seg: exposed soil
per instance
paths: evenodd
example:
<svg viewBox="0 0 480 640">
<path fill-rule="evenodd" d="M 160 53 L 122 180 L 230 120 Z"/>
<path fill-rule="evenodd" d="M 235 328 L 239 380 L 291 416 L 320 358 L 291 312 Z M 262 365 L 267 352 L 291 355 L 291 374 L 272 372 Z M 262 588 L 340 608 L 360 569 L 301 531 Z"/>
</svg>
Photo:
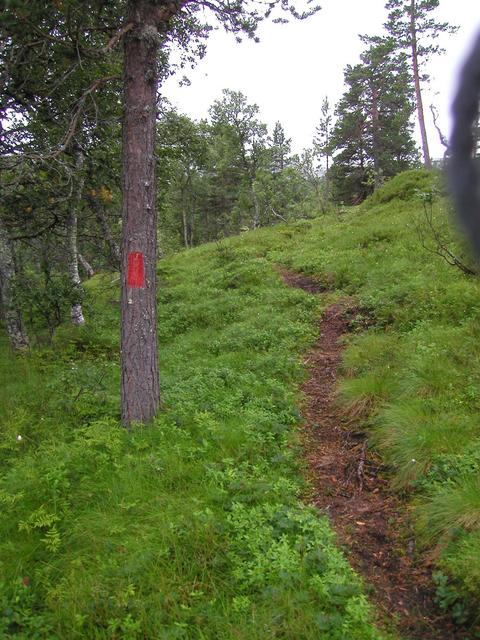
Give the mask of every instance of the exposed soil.
<svg viewBox="0 0 480 640">
<path fill-rule="evenodd" d="M 299 288 L 309 293 L 314 294 L 320 293 L 328 290 L 330 287 L 324 283 L 321 282 L 312 277 L 302 274 L 287 270 L 279 266 L 275 266 L 276 270 L 281 276 L 287 285 L 293 288 Z"/>
<path fill-rule="evenodd" d="M 361 418 L 362 411 L 346 415 L 336 400 L 337 372 L 343 349 L 341 337 L 348 332 L 351 319 L 359 313 L 351 300 L 345 299 L 326 309 L 320 321 L 320 336 L 305 359 L 311 375 L 301 388 L 305 398 L 302 412 L 304 420 L 303 441 L 313 490 L 309 500 L 320 510 L 328 513 L 341 544 L 352 565 L 363 577 L 371 593 L 371 599 L 383 615 L 384 620 L 393 621 L 398 631 L 404 638 L 423 640 L 467 640 L 470 636 L 465 629 L 461 630 L 435 606 L 433 599 L 434 589 L 431 577 L 431 568 L 426 560 L 418 559 L 406 519 L 406 504 L 390 490 L 388 475 L 377 455 L 369 449 L 366 433 L 362 431 Z M 321 286 L 311 278 L 281 269 L 280 272 L 286 284 L 313 293 L 321 291 Z"/>
</svg>

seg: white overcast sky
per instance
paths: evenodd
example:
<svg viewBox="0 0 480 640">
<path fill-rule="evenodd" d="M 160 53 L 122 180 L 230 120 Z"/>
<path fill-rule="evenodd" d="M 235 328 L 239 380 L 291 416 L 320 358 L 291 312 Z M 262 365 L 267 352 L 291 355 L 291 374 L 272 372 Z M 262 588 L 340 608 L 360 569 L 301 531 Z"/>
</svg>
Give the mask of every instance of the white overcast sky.
<svg viewBox="0 0 480 640">
<path fill-rule="evenodd" d="M 244 92 L 250 102 L 259 105 L 261 120 L 267 124 L 270 132 L 278 119 L 283 125 L 296 153 L 311 145 L 320 114 L 322 99 L 328 95 L 331 105 L 335 104 L 344 92 L 343 71 L 346 65 L 356 63 L 364 46 L 358 38 L 358 34 L 381 35 L 386 17 L 385 0 L 319 0 L 323 10 L 305 21 L 292 21 L 289 25 L 263 23 L 259 29 L 260 43 L 249 41 L 237 43 L 232 35 L 220 30 L 212 33 L 207 44 L 207 54 L 194 69 L 187 72 L 191 86 L 178 86 L 179 76 L 170 78 L 164 85 L 162 92 L 180 111 L 197 120 L 206 117 L 213 101 L 220 98 L 223 88 Z M 424 104 L 430 121 L 429 105 L 433 102 L 440 113 L 439 122 L 446 135 L 450 129 L 450 106 L 455 86 L 455 77 L 475 35 L 480 29 L 480 7 L 475 0 L 441 0 L 439 8 L 431 14 L 438 19 L 461 27 L 457 33 L 444 36 L 440 41 L 447 53 L 434 58 L 428 68 L 431 78 L 429 88 L 425 88 Z M 429 136 L 432 157 L 440 157 L 444 154 L 437 134 L 430 123 Z"/>
</svg>

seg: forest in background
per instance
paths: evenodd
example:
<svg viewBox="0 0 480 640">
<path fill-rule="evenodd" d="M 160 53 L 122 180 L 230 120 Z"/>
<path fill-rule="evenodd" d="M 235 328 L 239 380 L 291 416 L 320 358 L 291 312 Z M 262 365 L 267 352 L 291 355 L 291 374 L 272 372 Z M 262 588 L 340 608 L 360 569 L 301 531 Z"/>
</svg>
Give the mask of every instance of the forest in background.
<svg viewBox="0 0 480 640">
<path fill-rule="evenodd" d="M 82 280 L 99 270 L 119 268 L 121 260 L 122 210 L 121 124 L 122 120 L 122 29 L 117 27 L 127 6 L 120 2 L 38 2 L 34 7 L 18 0 L 5 2 L 1 21 L 2 37 L 1 155 L 0 278 L 3 313 L 13 349 L 22 349 L 36 336 L 48 339 L 70 311 L 73 323 L 82 324 Z M 431 56 L 441 53 L 435 43 L 438 34 L 455 28 L 433 19 L 438 0 L 414 2 L 414 22 L 410 18 L 412 3 L 390 0 L 386 4 L 385 36 L 362 36 L 365 47 L 360 60 L 344 69 L 345 92 L 338 105 L 331 105 L 327 96 L 319 107 L 319 121 L 311 146 L 299 155 L 290 153 L 291 140 L 279 121 L 271 132 L 259 118 L 259 108 L 240 92 L 227 89 L 211 106 L 209 118 L 198 122 L 174 111 L 161 97 L 161 78 L 179 70 L 168 58 L 172 48 L 181 53 L 180 66 L 202 55 L 210 26 L 199 22 L 198 9 L 190 5 L 182 20 L 173 19 L 158 48 L 159 97 L 155 137 L 155 164 L 157 188 L 149 207 L 158 210 L 157 232 L 160 255 L 232 235 L 244 230 L 312 216 L 334 207 L 360 203 L 387 179 L 421 162 L 413 137 L 414 113 L 424 133 L 420 83 L 428 81 L 422 66 Z M 234 16 L 221 14 L 221 5 L 215 17 L 225 20 L 226 28 L 254 35 L 255 18 L 241 5 Z M 426 134 L 422 133 L 423 165 L 432 167 Z"/>
</svg>

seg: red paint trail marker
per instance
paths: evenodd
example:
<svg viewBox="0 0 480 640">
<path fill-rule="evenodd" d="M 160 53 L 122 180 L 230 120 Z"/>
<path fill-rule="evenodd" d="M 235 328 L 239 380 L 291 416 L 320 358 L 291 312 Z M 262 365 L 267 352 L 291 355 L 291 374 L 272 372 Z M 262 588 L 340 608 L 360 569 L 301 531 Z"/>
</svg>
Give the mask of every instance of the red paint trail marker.
<svg viewBox="0 0 480 640">
<path fill-rule="evenodd" d="M 127 286 L 131 288 L 144 288 L 145 286 L 144 254 L 141 252 L 132 252 L 128 254 Z"/>
</svg>

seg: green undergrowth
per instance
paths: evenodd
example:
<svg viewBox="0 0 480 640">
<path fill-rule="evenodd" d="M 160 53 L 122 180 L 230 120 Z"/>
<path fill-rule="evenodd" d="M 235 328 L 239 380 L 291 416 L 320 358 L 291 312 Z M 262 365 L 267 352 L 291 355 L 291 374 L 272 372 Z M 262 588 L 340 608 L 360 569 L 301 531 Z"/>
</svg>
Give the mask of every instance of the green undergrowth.
<svg viewBox="0 0 480 640">
<path fill-rule="evenodd" d="M 118 422 L 118 281 L 111 275 L 98 276 L 88 283 L 85 307 L 88 322 L 85 328 L 60 327 L 51 347 L 39 349 L 27 357 L 13 361 L 1 343 L 0 542 L 0 637 L 25 639 L 209 639 L 372 640 L 388 637 L 375 631 L 362 586 L 337 547 L 327 519 L 302 503 L 301 496 L 305 490 L 296 437 L 298 386 L 304 374 L 300 357 L 314 338 L 320 302 L 311 295 L 284 287 L 252 236 L 183 253 L 160 263 L 159 324 L 163 409 L 152 425 L 124 431 Z M 276 239 L 286 250 L 290 241 L 282 230 Z M 303 227 L 294 227 L 292 233 L 305 235 Z M 259 236 L 260 248 L 269 236 Z"/>
</svg>

